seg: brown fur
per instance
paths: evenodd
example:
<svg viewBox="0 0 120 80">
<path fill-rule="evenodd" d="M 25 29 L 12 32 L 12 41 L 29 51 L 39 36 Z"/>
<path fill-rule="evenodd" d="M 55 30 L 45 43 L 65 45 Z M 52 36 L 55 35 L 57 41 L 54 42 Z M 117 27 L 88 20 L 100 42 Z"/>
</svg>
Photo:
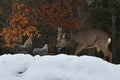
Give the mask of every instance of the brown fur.
<svg viewBox="0 0 120 80">
<path fill-rule="evenodd" d="M 108 58 L 110 63 L 111 61 L 112 63 L 112 54 L 109 50 L 108 47 L 110 42 L 108 42 L 108 38 L 109 39 L 111 38 L 104 32 L 100 30 L 95 29 L 89 30 L 77 33 L 78 34 L 72 34 L 71 39 L 69 39 L 69 40 L 65 38 L 65 35 L 67 34 L 63 34 L 63 38 L 62 36 L 61 39 L 59 35 L 59 39 L 57 40 L 57 44 L 56 46 L 60 48 L 68 47 L 72 47 L 76 48 L 75 53 L 75 55 L 79 55 L 81 50 L 84 49 L 91 47 L 96 48 L 97 48 L 98 53 L 100 51 L 102 51 L 104 54 L 104 58 Z"/>
</svg>

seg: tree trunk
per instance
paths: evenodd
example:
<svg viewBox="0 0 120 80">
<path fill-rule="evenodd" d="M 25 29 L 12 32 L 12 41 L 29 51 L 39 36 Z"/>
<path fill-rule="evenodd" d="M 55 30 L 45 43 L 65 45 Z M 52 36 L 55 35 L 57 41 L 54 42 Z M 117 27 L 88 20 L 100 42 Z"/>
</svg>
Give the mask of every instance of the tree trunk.
<svg viewBox="0 0 120 80">
<path fill-rule="evenodd" d="M 112 43 L 112 47 L 113 59 L 113 63 L 116 63 L 117 58 L 116 60 L 117 56 L 116 55 L 116 41 L 115 43 L 116 39 L 116 17 L 113 13 L 112 15 L 112 31 L 113 29 L 112 34 L 112 41 L 113 39 Z"/>
</svg>

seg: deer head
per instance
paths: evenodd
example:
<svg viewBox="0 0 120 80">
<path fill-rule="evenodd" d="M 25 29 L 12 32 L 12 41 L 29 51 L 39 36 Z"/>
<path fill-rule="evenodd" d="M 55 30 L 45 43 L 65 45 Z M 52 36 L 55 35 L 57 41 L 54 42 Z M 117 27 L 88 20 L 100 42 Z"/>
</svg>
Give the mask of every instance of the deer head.
<svg viewBox="0 0 120 80">
<path fill-rule="evenodd" d="M 65 34 L 66 33 L 62 34 L 62 30 L 59 26 L 58 30 L 57 43 L 56 47 L 59 48 L 64 48 L 66 45 L 66 41 Z"/>
</svg>

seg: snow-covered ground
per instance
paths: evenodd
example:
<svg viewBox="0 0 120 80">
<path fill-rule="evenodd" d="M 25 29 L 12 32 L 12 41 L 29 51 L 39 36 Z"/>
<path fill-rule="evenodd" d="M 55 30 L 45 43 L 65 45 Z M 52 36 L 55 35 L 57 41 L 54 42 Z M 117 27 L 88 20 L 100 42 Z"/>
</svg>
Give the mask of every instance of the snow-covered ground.
<svg viewBox="0 0 120 80">
<path fill-rule="evenodd" d="M 38 55 L 34 57 L 29 55 L 20 54 L 12 55 L 8 54 L 10 55 L 4 55 L 0 56 L 0 80 L 120 80 L 120 65 L 117 65 L 109 63 L 99 58 L 88 56 L 80 56 L 82 57 L 63 55 L 64 54 L 53 56 L 38 56 Z"/>
</svg>

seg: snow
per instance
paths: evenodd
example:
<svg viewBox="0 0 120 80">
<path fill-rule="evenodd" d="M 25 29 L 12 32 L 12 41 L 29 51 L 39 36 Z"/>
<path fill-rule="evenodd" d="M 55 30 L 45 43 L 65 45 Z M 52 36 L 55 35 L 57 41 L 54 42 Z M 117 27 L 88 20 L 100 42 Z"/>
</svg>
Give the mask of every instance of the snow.
<svg viewBox="0 0 120 80">
<path fill-rule="evenodd" d="M 9 55 L 4 55 L 0 56 L 0 80 L 120 80 L 120 65 L 116 65 L 108 62 L 96 57 L 88 56 L 81 56 L 79 57 L 71 55 L 64 55 L 62 54 L 54 56 L 47 55 L 45 56 L 39 56 L 37 55 L 33 57 L 33 56 L 26 54 L 17 54 L 13 55 L 7 54 Z"/>
</svg>

